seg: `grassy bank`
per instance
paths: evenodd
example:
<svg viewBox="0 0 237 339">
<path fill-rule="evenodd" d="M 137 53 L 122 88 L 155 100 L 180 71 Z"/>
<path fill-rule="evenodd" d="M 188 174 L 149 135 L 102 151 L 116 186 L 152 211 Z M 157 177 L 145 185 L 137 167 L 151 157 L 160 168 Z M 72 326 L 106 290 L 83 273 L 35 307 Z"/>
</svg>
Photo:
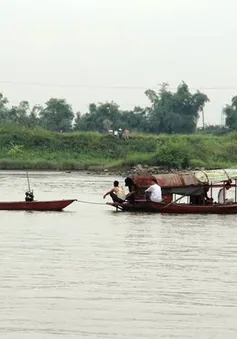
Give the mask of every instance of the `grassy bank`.
<svg viewBox="0 0 237 339">
<path fill-rule="evenodd" d="M 237 166 L 237 133 L 232 133 L 221 136 L 205 135 L 198 134 L 192 135 L 132 135 L 129 140 L 120 140 L 113 136 L 96 133 L 55 133 L 39 129 L 29 130 L 19 126 L 11 125 L 0 125 L 0 169 L 43 169 L 76 170 L 92 170 L 108 168 L 121 169 L 127 168 L 139 164 L 146 164 L 152 166 L 162 166 L 168 168 L 195 168 L 199 167 L 212 168 L 223 168 Z"/>
</svg>

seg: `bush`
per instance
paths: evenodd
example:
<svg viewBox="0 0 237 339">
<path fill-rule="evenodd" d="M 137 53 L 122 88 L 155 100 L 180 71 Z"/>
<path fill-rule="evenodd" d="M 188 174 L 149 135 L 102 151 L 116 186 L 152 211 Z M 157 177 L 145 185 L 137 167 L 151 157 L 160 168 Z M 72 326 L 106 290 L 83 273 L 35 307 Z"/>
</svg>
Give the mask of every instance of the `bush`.
<svg viewBox="0 0 237 339">
<path fill-rule="evenodd" d="M 191 154 L 191 150 L 189 146 L 184 140 L 180 140 L 178 137 L 175 141 L 175 139 L 168 139 L 163 145 L 159 146 L 157 150 L 155 155 L 152 158 L 152 163 L 159 166 L 166 166 L 169 168 L 184 168 L 189 167 Z"/>
</svg>

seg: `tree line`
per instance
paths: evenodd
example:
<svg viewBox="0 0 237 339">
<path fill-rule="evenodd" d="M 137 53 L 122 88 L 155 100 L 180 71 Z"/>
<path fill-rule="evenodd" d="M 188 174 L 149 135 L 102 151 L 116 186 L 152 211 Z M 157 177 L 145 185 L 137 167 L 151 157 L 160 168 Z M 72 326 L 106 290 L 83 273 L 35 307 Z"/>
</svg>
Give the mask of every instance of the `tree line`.
<svg viewBox="0 0 237 339">
<path fill-rule="evenodd" d="M 168 84 L 163 83 L 157 91 L 150 89 L 144 92 L 150 102 L 150 106 L 143 108 L 136 105 L 133 110 L 122 110 L 115 102 L 108 102 L 96 104 L 94 103 L 90 104 L 86 113 L 74 112 L 71 106 L 65 99 L 57 98 L 51 98 L 43 105 L 30 106 L 28 101 L 23 101 L 17 106 L 9 106 L 8 100 L 4 95 L 0 93 L 0 124 L 7 123 L 13 123 L 22 125 L 29 128 L 40 127 L 47 130 L 60 132 L 81 131 L 90 131 L 107 132 L 110 130 L 126 129 L 137 132 L 159 134 L 188 134 L 197 132 L 197 124 L 204 109 L 205 105 L 209 100 L 208 96 L 204 93 L 198 91 L 191 93 L 187 84 L 183 81 L 177 88 L 175 92 L 169 90 Z M 225 106 L 223 110 L 226 120 L 226 127 L 224 128 L 219 125 L 213 126 L 207 126 L 203 129 L 208 133 L 220 133 L 224 130 L 228 131 L 233 130 L 237 130 L 237 96 L 232 98 L 231 103 Z"/>
</svg>

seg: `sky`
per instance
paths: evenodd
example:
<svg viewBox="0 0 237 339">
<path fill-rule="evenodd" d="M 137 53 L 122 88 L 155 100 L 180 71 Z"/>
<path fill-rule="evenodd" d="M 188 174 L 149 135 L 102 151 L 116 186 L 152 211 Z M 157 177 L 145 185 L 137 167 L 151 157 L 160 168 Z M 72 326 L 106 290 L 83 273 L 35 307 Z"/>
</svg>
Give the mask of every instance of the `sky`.
<svg viewBox="0 0 237 339">
<path fill-rule="evenodd" d="M 160 84 L 167 82 L 173 91 L 184 80 L 193 91 L 200 90 L 208 95 L 210 102 L 206 107 L 204 113 L 206 124 L 221 124 L 222 120 L 222 109 L 237 92 L 237 81 L 235 77 L 237 70 L 237 49 L 236 45 L 237 27 L 236 13 L 237 7 L 237 0 L 65 0 L 0 0 L 0 63 L 0 91 L 8 98 L 11 105 L 16 105 L 22 100 L 28 100 L 32 105 L 45 103 L 50 97 L 65 98 L 72 106 L 74 111 L 86 112 L 89 104 L 114 100 L 123 109 L 131 109 L 135 106 L 147 106 L 149 102 L 144 93 L 147 88 L 158 89 Z"/>
</svg>

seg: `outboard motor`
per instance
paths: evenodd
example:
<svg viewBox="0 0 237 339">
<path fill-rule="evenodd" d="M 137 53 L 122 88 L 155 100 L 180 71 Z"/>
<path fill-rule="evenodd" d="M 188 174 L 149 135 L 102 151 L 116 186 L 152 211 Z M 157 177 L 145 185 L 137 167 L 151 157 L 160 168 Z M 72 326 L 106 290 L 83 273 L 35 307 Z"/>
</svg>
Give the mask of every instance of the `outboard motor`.
<svg viewBox="0 0 237 339">
<path fill-rule="evenodd" d="M 25 201 L 32 202 L 30 201 L 34 201 L 34 195 L 32 190 L 28 190 L 27 192 L 26 190 L 25 197 Z"/>
</svg>

